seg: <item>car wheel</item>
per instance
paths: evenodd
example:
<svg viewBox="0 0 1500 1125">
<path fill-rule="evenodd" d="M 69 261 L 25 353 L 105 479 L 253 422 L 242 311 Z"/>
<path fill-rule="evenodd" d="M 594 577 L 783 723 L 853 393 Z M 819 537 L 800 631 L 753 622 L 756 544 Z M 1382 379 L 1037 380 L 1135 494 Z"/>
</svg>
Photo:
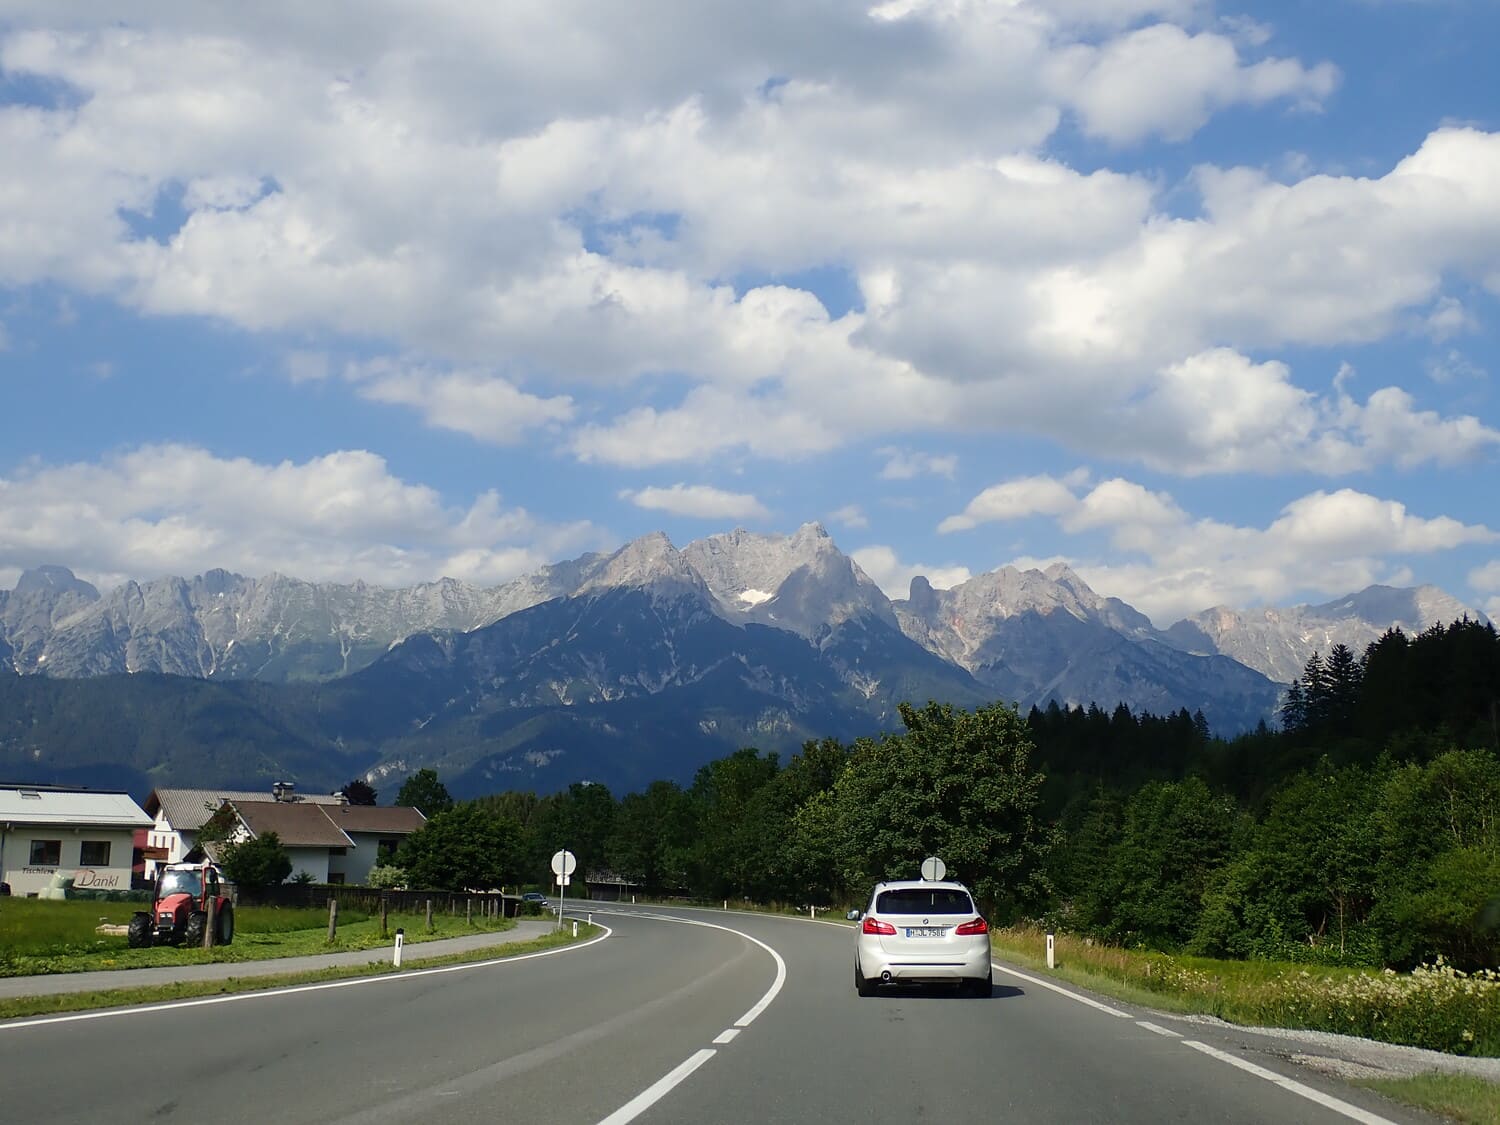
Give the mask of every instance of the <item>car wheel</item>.
<svg viewBox="0 0 1500 1125">
<path fill-rule="evenodd" d="M 217 913 L 216 920 L 217 928 L 216 944 L 226 946 L 232 944 L 235 928 L 234 914 L 232 905 L 227 904 Z"/>
<path fill-rule="evenodd" d="M 854 970 L 854 981 L 856 990 L 859 996 L 866 997 L 875 995 L 877 986 L 876 981 L 867 978 L 862 974 L 858 959 L 856 959 Z"/>
<path fill-rule="evenodd" d="M 968 978 L 963 981 L 961 991 L 972 997 L 981 998 L 990 998 L 992 991 L 992 971 L 983 978 Z"/>
</svg>

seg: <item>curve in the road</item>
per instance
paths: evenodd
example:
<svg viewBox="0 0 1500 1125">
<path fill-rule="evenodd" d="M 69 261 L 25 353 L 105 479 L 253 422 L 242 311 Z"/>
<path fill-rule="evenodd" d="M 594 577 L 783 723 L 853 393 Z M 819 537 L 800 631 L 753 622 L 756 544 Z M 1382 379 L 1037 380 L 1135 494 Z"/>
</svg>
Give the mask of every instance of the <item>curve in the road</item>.
<svg viewBox="0 0 1500 1125">
<path fill-rule="evenodd" d="M 727 1043 L 756 1020 L 778 996 L 785 984 L 787 973 L 785 961 L 774 948 L 754 936 L 728 926 L 698 920 L 644 912 L 631 911 L 629 916 L 723 931 L 737 936 L 765 950 L 772 958 L 776 967 L 776 975 L 771 985 L 748 1011 L 712 1041 L 719 1045 Z M 712 1046 L 699 1050 L 618 1109 L 600 1121 L 598 1125 L 626 1125 L 674 1089 L 714 1057 L 717 1052 Z M 594 911 L 608 916 L 625 912 Z"/>
</svg>

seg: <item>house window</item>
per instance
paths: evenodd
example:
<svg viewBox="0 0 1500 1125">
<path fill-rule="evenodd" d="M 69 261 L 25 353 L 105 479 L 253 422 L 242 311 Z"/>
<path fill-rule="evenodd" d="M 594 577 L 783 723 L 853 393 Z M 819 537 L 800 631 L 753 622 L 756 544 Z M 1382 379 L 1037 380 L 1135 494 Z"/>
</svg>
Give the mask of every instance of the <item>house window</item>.
<svg viewBox="0 0 1500 1125">
<path fill-rule="evenodd" d="M 80 865 L 84 867 L 109 867 L 111 846 L 110 841 L 92 841 L 86 840 L 81 842 L 80 857 Z"/>
<path fill-rule="evenodd" d="M 30 866 L 58 866 L 61 861 L 61 840 L 39 840 L 33 839 L 31 843 L 30 858 Z"/>
<path fill-rule="evenodd" d="M 393 860 L 397 852 L 400 843 L 399 839 L 388 838 L 377 840 L 377 856 L 379 862 Z"/>
</svg>

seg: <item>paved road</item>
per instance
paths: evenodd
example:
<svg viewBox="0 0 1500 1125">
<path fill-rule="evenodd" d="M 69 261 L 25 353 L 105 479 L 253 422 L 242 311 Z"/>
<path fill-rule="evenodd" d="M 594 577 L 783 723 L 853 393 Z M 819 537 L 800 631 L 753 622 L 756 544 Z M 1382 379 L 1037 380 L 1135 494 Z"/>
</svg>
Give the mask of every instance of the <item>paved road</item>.
<svg viewBox="0 0 1500 1125">
<path fill-rule="evenodd" d="M 1165 1021 L 1111 1002 L 1092 1007 L 1037 980 L 997 973 L 993 997 L 969 1001 L 937 993 L 857 998 L 852 986 L 849 930 L 802 921 L 725 913 L 622 908 L 594 916 L 614 929 L 607 939 L 519 960 L 281 993 L 252 994 L 107 1014 L 0 1023 L 0 1100 L 8 1122 L 399 1122 L 427 1118 L 451 1122 L 767 1123 L 851 1121 L 1200 1122 L 1414 1123 L 1432 1120 L 1270 1056 L 1253 1037 Z"/>
</svg>

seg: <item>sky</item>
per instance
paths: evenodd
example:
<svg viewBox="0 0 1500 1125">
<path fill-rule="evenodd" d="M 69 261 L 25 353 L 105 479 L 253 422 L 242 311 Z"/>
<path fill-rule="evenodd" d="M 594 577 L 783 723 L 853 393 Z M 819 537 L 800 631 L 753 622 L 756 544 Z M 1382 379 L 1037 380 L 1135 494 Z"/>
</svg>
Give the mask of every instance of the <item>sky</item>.
<svg viewBox="0 0 1500 1125">
<path fill-rule="evenodd" d="M 1372 584 L 1431 584 L 1500 617 L 1500 94 L 1492 72 L 1500 9 L 1494 0 L 974 0 L 463 3 L 0 0 L 0 587 L 37 564 L 61 564 L 101 586 L 213 569 L 398 586 L 448 576 L 485 585 L 660 529 L 678 544 L 736 527 L 781 534 L 815 520 L 894 598 L 920 573 L 942 588 L 998 567 L 1066 562 L 1100 593 L 1120 597 L 1164 625 L 1217 604 L 1246 608 L 1324 601 Z"/>
</svg>

